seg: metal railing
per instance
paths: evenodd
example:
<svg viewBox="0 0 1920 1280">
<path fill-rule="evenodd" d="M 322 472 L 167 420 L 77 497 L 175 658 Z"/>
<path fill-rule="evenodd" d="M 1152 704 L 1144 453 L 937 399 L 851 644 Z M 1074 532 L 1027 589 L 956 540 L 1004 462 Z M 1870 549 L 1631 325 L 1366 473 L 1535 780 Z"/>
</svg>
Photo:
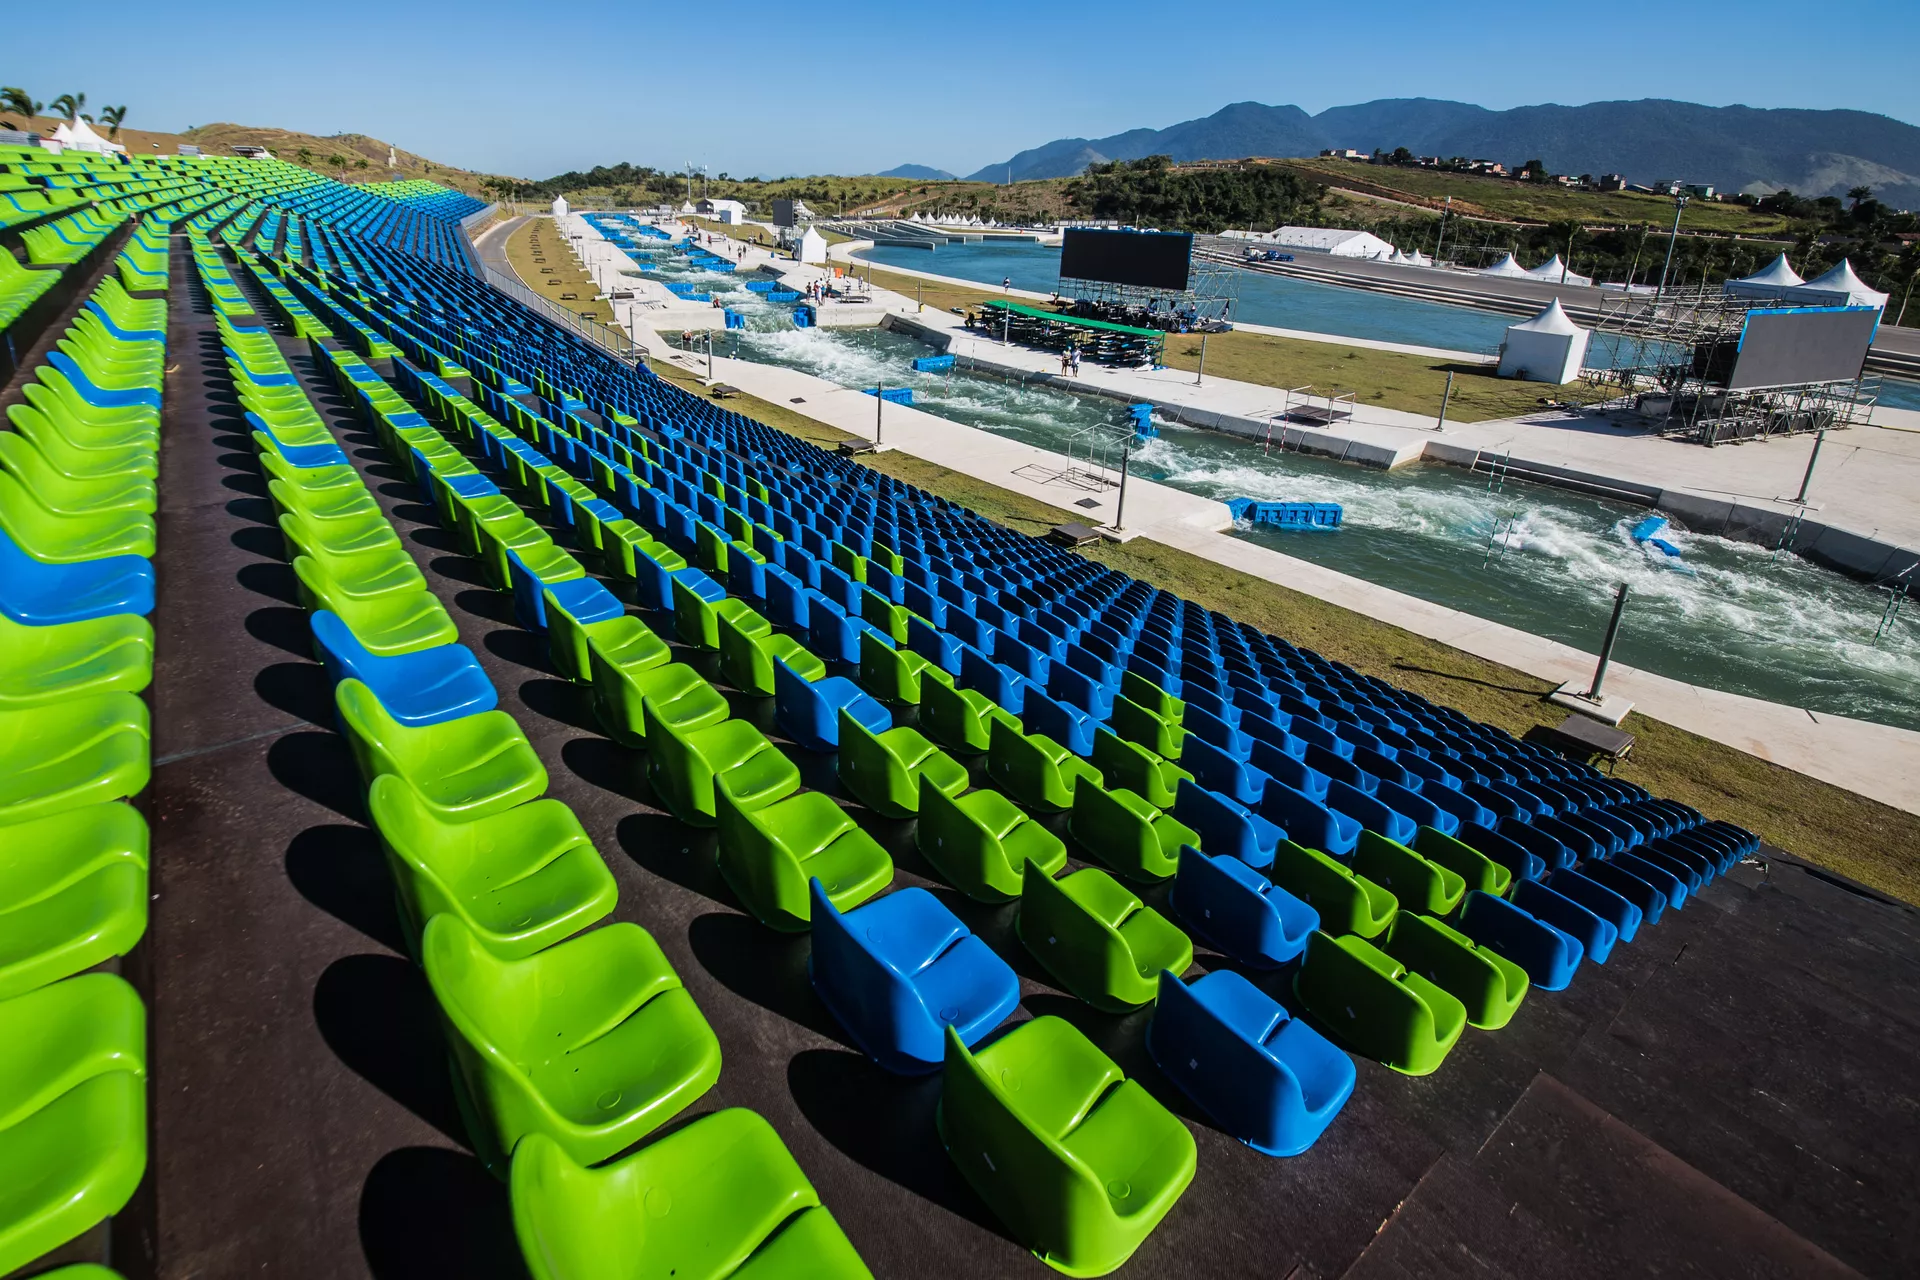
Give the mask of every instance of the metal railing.
<svg viewBox="0 0 1920 1280">
<path fill-rule="evenodd" d="M 636 343 L 622 330 L 590 320 L 536 293 L 520 280 L 481 260 L 478 265 L 481 279 L 494 289 L 559 325 L 573 331 L 607 352 L 628 363 L 645 362 L 649 354 L 646 346 Z"/>
</svg>

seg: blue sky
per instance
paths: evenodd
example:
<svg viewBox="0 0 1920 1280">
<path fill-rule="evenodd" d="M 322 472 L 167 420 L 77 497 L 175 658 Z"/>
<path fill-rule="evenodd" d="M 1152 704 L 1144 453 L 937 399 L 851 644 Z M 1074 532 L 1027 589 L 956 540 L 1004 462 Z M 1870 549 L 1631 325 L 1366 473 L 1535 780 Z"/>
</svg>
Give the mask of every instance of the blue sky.
<svg viewBox="0 0 1920 1280">
<path fill-rule="evenodd" d="M 1382 97 L 1445 97 L 1492 107 L 1652 96 L 1761 107 L 1855 108 L 1920 124 L 1920 4 L 1913 0 L 1844 0 L 1823 6 L 1760 0 L 1630 0 L 1573 6 L 1502 0 L 1154 4 L 910 3 L 770 4 L 735 0 L 705 19 L 699 7 L 637 3 L 505 4 L 492 0 L 428 6 L 348 0 L 309 5 L 203 2 L 162 6 L 95 0 L 84 19 L 105 38 L 55 39 L 0 56 L 0 84 L 24 85 L 39 100 L 83 90 L 91 105 L 126 102 L 129 126 L 171 130 L 216 120 L 378 136 L 445 163 L 534 177 L 623 159 L 670 169 L 691 161 L 734 174 L 876 171 L 911 161 L 966 173 L 1053 138 L 1165 126 L 1241 100 L 1296 104 L 1309 111 Z"/>
</svg>

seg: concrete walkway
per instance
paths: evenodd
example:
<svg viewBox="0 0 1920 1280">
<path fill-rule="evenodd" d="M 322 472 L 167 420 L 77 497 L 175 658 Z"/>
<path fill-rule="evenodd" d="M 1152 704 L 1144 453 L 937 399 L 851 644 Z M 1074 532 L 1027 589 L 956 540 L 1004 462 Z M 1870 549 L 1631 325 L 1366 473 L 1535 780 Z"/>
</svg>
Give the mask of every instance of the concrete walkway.
<svg viewBox="0 0 1920 1280">
<path fill-rule="evenodd" d="M 1223 534 L 1228 525 L 1222 504 L 1138 479 L 1128 481 L 1127 530 L 1554 683 L 1590 678 L 1596 658 L 1591 653 L 1357 579 Z M 1920 814 L 1920 733 L 1706 689 L 1616 663 L 1609 669 L 1608 691 L 1632 700 L 1642 714 L 1908 812 Z M 904 406 L 884 406 L 884 444 L 1070 511 L 1080 495 L 1102 502 L 1088 522 L 1111 520 L 1112 498 L 1064 481 L 1067 459 Z M 1741 486 L 1751 493 L 1788 492 L 1767 468 L 1804 469 L 1807 444 L 1791 441 L 1710 450 L 1677 442 L 1574 429 L 1545 418 L 1448 427 L 1454 447 L 1473 451 L 1464 434 L 1503 444 L 1531 428 L 1541 447 L 1576 448 L 1615 467 L 1626 456 L 1664 487 L 1661 469 L 1720 466 L 1752 475 Z M 1859 503 L 1886 498 L 1894 516 L 1916 529 L 1913 546 L 1920 542 L 1920 436 L 1895 431 L 1860 429 L 1829 440 L 1820 474 Z M 716 357 L 713 378 L 842 430 L 873 438 L 874 398 L 798 371 Z M 1153 401 L 1182 412 L 1217 412 L 1222 398 L 1234 406 L 1256 405 L 1274 389 L 1213 379 L 1195 389 L 1189 374 L 1084 368 L 1077 390 Z M 1057 364 L 1038 354 L 954 331 L 960 318 L 914 308 L 912 300 L 889 295 L 895 316 L 940 330 L 992 352 L 1008 369 L 1026 369 L 1058 382 Z M 1440 433 L 1379 421 L 1362 427 L 1398 453 L 1399 436 L 1424 443 Z M 831 273 L 750 252 L 742 270 L 764 267 L 795 281 Z M 706 358 L 673 354 L 674 362 L 704 378 Z M 1912 476 L 1909 488 L 1895 499 L 1885 472 Z M 1853 445 L 1854 452 L 1833 457 L 1835 445 Z M 1393 411 L 1362 409 L 1369 417 Z"/>
</svg>

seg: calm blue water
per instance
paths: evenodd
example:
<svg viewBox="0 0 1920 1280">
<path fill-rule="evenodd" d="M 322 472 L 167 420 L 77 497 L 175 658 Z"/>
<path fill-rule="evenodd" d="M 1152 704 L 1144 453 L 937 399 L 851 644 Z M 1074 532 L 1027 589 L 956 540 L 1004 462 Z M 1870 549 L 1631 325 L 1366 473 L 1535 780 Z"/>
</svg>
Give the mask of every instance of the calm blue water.
<svg viewBox="0 0 1920 1280">
<path fill-rule="evenodd" d="M 1254 272 L 1240 271 L 1234 316 L 1249 323 L 1321 333 L 1490 354 L 1498 348 L 1515 317 L 1462 307 L 1418 301 Z M 904 267 L 996 286 L 1011 276 L 1013 288 L 1049 292 L 1059 288 L 1059 248 L 1038 245 L 977 243 L 945 246 L 933 250 L 881 245 L 860 255 L 882 266 Z M 1920 382 L 1883 379 L 1879 402 L 1893 408 L 1920 410 Z M 1600 361 L 1606 355 L 1596 341 L 1589 358 Z"/>
</svg>

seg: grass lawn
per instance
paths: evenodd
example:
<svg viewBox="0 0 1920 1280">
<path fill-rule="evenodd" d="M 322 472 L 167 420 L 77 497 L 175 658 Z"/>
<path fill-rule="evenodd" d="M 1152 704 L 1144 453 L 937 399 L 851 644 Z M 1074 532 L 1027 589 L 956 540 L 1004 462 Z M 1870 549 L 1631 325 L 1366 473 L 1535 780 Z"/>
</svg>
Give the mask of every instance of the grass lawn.
<svg viewBox="0 0 1920 1280">
<path fill-rule="evenodd" d="M 1354 667 L 1517 735 L 1564 719 L 1564 712 L 1546 702 L 1547 682 L 1192 554 L 1141 538 L 1124 544 L 1099 543 L 1083 555 Z M 1909 851 L 1920 847 L 1920 818 L 1635 713 L 1623 725 L 1638 738 L 1633 754 L 1617 776 L 1757 832 L 1769 842 L 1845 876 L 1911 902 L 1920 902 L 1920 868 Z M 1036 535 L 1073 518 L 1071 513 L 897 451 L 862 458 L 877 470 L 915 484 L 1015 530 Z M 744 395 L 728 405 L 761 422 L 826 448 L 853 437 L 784 406 Z M 658 373 L 698 395 L 705 390 L 688 372 L 657 363 Z"/>
<path fill-rule="evenodd" d="M 1490 366 L 1461 364 L 1420 356 L 1236 331 L 1209 337 L 1207 344 L 1207 373 L 1220 377 L 1279 388 L 1312 387 L 1315 396 L 1355 392 L 1359 403 L 1437 416 L 1450 370 L 1457 376 L 1448 411 L 1449 421 L 1471 422 L 1512 416 L 1540 408 L 1542 385 L 1498 379 Z M 872 271 L 873 283 L 911 298 L 923 287 L 925 306 L 945 310 L 1002 298 L 1000 291 L 983 286 L 925 281 L 877 268 Z M 1197 336 L 1169 335 L 1165 356 L 1169 367 L 1197 371 L 1200 346 Z M 1576 386 L 1554 389 L 1562 399 L 1578 394 Z"/>
<path fill-rule="evenodd" d="M 680 215 L 682 221 L 699 228 L 703 232 L 724 236 L 737 241 L 769 247 L 774 243 L 765 230 L 757 225 L 731 226 L 706 218 L 690 215 Z"/>
<path fill-rule="evenodd" d="M 567 241 L 550 219 L 530 218 L 507 236 L 506 255 L 515 273 L 535 292 L 557 305 L 602 324 L 611 324 L 612 318 L 609 303 L 594 301 L 598 287 L 579 264 Z M 570 293 L 577 296 L 569 299 L 562 296 Z"/>
</svg>

